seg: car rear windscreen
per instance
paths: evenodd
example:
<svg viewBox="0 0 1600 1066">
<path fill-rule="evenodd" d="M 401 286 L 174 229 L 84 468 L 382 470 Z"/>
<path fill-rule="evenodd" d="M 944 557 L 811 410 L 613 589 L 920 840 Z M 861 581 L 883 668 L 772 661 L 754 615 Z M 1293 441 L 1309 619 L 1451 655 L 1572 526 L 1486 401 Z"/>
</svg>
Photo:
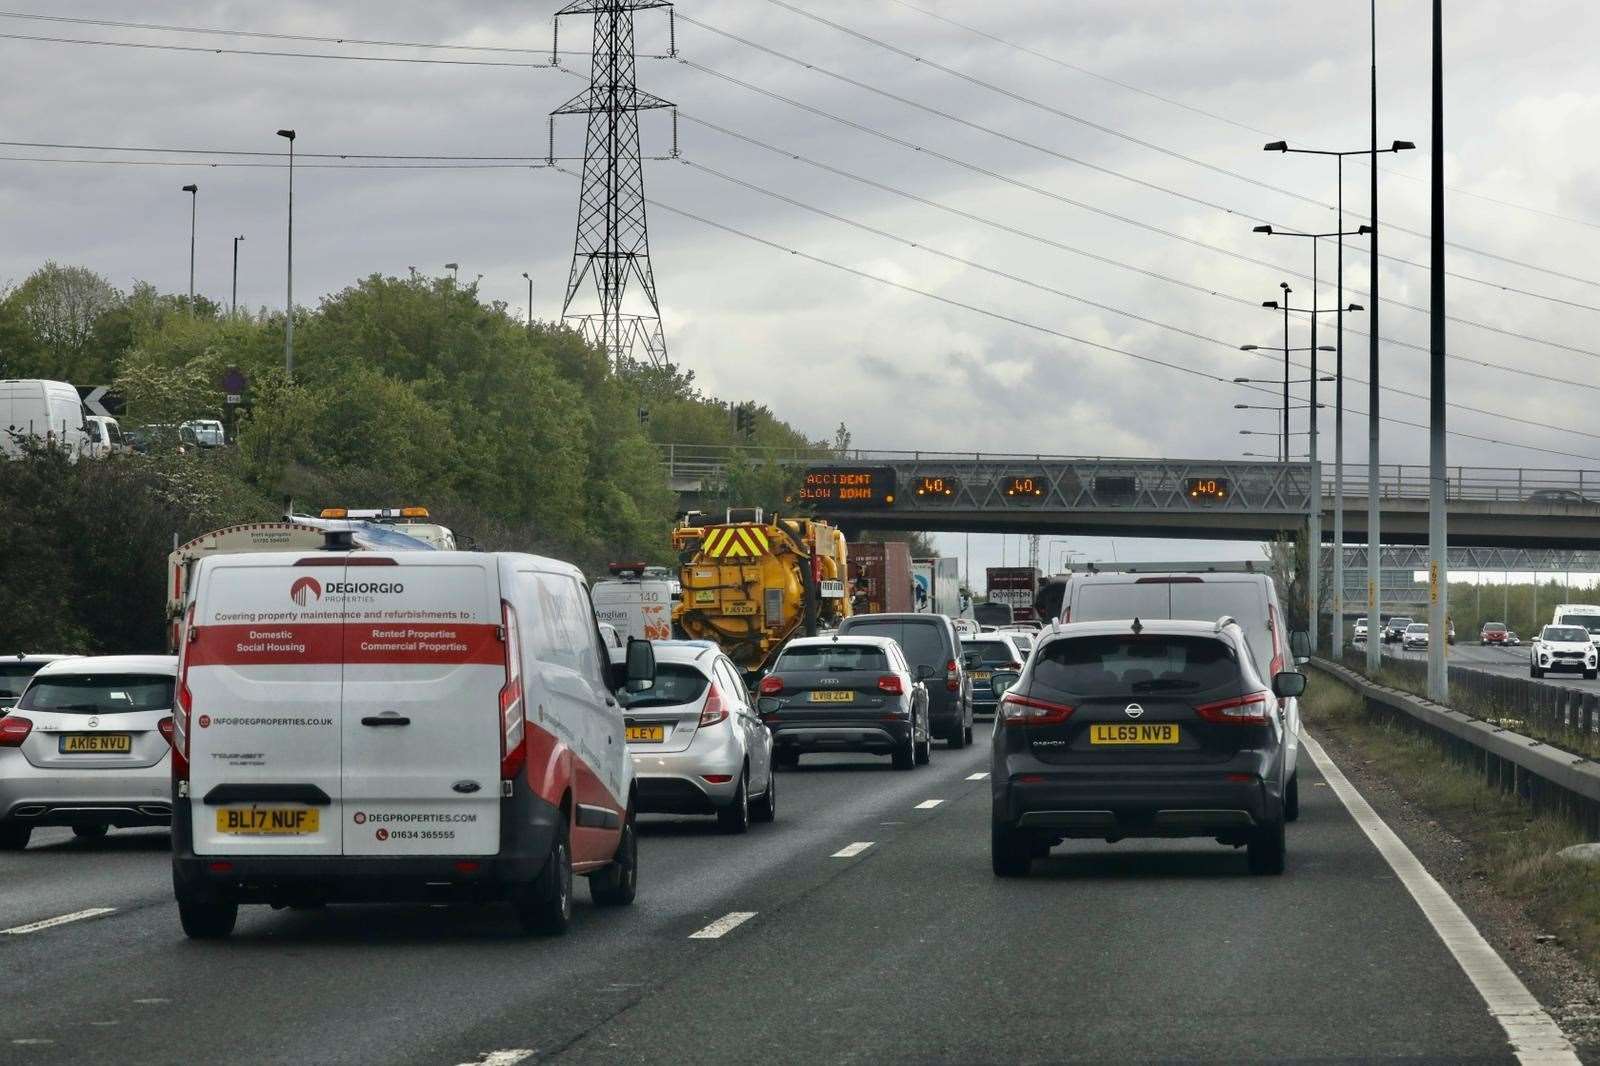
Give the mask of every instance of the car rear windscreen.
<svg viewBox="0 0 1600 1066">
<path fill-rule="evenodd" d="M 1011 645 L 1001 641 L 978 641 L 962 641 L 962 652 L 977 652 L 984 665 L 1008 664 L 1018 660 Z"/>
<path fill-rule="evenodd" d="M 1066 693 L 1087 697 L 1155 693 L 1201 692 L 1241 682 L 1240 666 L 1230 645 L 1223 641 L 1200 637 L 1131 634 L 1055 640 L 1039 648 L 1034 657 L 1034 678 L 1041 684 Z"/>
<path fill-rule="evenodd" d="M 14 663 L 0 664 L 0 698 L 15 698 L 21 695 L 30 680 L 40 667 L 37 663 Z"/>
<path fill-rule="evenodd" d="M 941 632 L 943 626 L 934 622 L 866 621 L 848 624 L 847 633 L 852 636 L 886 637 L 899 643 L 908 661 L 912 666 L 927 665 L 943 670 L 950 658 Z"/>
<path fill-rule="evenodd" d="M 1566 642 L 1573 643 L 1590 641 L 1590 635 L 1587 630 L 1574 626 L 1553 626 L 1545 628 L 1542 640 L 1549 642 Z"/>
<path fill-rule="evenodd" d="M 25 694 L 17 709 L 64 713 L 107 714 L 172 709 L 174 681 L 170 676 L 142 674 L 64 675 L 39 678 Z"/>
<path fill-rule="evenodd" d="M 806 646 L 787 649 L 780 656 L 773 670 L 774 673 L 793 672 L 816 672 L 837 673 L 861 671 L 884 672 L 890 668 L 887 656 L 881 648 L 865 645 L 838 644 L 825 646 Z"/>
<path fill-rule="evenodd" d="M 623 694 L 623 705 L 629 708 L 678 705 L 696 702 L 703 697 L 709 684 L 708 678 L 692 665 L 658 662 L 655 685 L 647 691 Z"/>
</svg>

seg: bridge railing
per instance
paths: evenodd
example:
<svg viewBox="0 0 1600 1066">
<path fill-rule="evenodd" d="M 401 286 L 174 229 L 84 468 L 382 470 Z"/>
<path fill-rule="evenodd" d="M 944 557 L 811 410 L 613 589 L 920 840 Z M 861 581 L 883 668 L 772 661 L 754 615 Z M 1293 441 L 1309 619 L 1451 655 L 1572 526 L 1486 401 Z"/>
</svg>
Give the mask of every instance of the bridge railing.
<svg viewBox="0 0 1600 1066">
<path fill-rule="evenodd" d="M 1518 502 L 1525 501 L 1557 503 L 1600 503 L 1600 472 L 1575 469 L 1504 468 L 1455 466 L 1447 468 L 1447 498 L 1456 501 Z M 1427 499 L 1430 493 L 1430 470 L 1425 465 L 1380 465 L 1380 497 L 1392 499 Z M 1364 464 L 1346 464 L 1344 468 L 1344 490 L 1347 498 L 1365 498 L 1368 482 L 1368 467 Z M 1324 466 L 1324 495 L 1332 496 L 1335 489 L 1335 467 Z"/>
</svg>

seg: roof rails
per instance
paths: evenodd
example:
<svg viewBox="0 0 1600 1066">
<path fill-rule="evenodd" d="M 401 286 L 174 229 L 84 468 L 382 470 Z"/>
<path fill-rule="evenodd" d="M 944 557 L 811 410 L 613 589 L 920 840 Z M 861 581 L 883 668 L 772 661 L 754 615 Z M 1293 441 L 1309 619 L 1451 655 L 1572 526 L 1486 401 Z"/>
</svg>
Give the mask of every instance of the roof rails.
<svg viewBox="0 0 1600 1066">
<path fill-rule="evenodd" d="M 1096 562 L 1086 564 L 1086 573 L 1174 574 L 1225 573 L 1266 573 L 1265 564 L 1250 560 L 1234 560 L 1230 561 L 1210 561 L 1139 562 L 1115 563 Z"/>
</svg>

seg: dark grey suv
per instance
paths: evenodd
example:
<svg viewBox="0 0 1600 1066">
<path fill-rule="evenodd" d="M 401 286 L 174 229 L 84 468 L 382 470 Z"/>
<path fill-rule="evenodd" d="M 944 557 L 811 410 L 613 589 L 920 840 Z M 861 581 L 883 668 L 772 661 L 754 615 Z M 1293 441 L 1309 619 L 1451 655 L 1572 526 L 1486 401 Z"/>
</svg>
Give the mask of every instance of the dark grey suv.
<svg viewBox="0 0 1600 1066">
<path fill-rule="evenodd" d="M 933 670 L 927 681 L 931 733 L 954 749 L 963 747 L 972 741 L 974 713 L 970 678 L 963 666 L 960 640 L 950 619 L 944 615 L 926 614 L 868 614 L 852 616 L 842 621 L 838 629 L 839 635 L 885 637 L 898 641 L 914 672 L 919 666 Z"/>
</svg>

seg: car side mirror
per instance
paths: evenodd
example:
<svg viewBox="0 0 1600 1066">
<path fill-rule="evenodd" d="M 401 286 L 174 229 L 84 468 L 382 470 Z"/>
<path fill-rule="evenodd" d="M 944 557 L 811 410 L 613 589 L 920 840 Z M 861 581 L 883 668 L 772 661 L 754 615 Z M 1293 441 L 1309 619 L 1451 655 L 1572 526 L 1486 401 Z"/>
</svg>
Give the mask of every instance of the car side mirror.
<svg viewBox="0 0 1600 1066">
<path fill-rule="evenodd" d="M 1304 631 L 1296 631 L 1291 633 L 1290 638 L 1291 651 L 1297 665 L 1303 665 L 1309 662 L 1312 654 L 1312 650 L 1308 633 Z"/>
<path fill-rule="evenodd" d="M 1274 695 L 1281 699 L 1300 697 L 1305 692 L 1307 685 L 1307 676 L 1299 672 L 1284 671 L 1275 675 L 1272 685 Z"/>
<path fill-rule="evenodd" d="M 998 671 L 991 674 L 990 683 L 995 700 L 1001 699 L 1009 689 L 1015 686 L 1020 679 L 1020 673 L 1013 671 Z"/>
<path fill-rule="evenodd" d="M 626 651 L 625 666 L 626 688 L 628 692 L 633 693 L 648 691 L 654 687 L 657 673 L 657 666 L 652 643 L 636 638 L 630 638 Z"/>
<path fill-rule="evenodd" d="M 920 682 L 928 680 L 934 677 L 937 672 L 931 665 L 921 664 L 915 667 L 915 679 Z"/>
</svg>

